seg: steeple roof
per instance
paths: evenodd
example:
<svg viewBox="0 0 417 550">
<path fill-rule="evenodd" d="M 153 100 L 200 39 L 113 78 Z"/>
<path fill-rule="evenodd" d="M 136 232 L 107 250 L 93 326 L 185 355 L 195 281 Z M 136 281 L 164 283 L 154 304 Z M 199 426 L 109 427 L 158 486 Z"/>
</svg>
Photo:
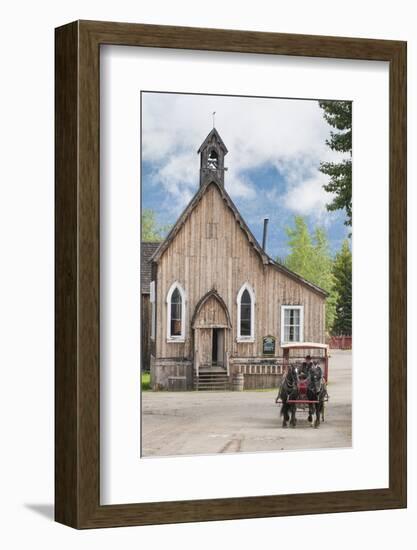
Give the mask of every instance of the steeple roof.
<svg viewBox="0 0 417 550">
<path fill-rule="evenodd" d="M 206 148 L 213 137 L 214 137 L 224 152 L 225 155 L 228 151 L 221 137 L 216 128 L 213 128 L 207 136 L 201 145 L 198 151 L 196 152 L 199 154 Z"/>
</svg>

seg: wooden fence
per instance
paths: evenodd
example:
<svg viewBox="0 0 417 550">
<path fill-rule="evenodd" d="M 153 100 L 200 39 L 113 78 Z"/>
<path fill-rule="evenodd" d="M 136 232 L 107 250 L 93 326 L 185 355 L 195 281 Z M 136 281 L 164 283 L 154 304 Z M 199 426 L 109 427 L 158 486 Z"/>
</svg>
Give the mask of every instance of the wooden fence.
<svg viewBox="0 0 417 550">
<path fill-rule="evenodd" d="M 348 336 L 342 335 L 340 336 L 334 336 L 330 337 L 328 343 L 330 348 L 333 349 L 340 349 L 345 350 L 352 349 L 352 336 Z"/>
<path fill-rule="evenodd" d="M 258 363 L 235 363 L 232 368 L 233 375 L 240 374 L 244 375 L 244 382 L 243 389 L 247 390 L 277 388 L 279 385 L 282 378 L 283 366 L 282 361 L 276 362 L 266 364 Z"/>
</svg>

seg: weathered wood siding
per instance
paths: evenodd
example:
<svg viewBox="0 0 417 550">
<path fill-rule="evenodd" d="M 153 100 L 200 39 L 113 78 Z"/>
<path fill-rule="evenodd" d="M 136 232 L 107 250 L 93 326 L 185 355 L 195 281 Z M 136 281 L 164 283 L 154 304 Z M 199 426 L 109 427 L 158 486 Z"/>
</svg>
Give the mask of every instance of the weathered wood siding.
<svg viewBox="0 0 417 550">
<path fill-rule="evenodd" d="M 282 378 L 282 374 L 245 374 L 244 377 L 244 390 L 257 389 L 278 388 L 281 382 Z"/>
<path fill-rule="evenodd" d="M 202 198 L 160 259 L 157 269 L 157 329 L 156 356 L 161 358 L 192 357 L 192 338 L 191 321 L 197 302 L 210 290 L 215 288 L 226 304 L 231 318 L 232 328 L 225 331 L 231 334 L 227 339 L 231 357 L 253 357 L 262 355 L 262 336 L 273 335 L 277 338 L 276 356 L 283 355 L 279 344 L 281 336 L 281 305 L 304 305 L 304 341 L 324 342 L 324 298 L 309 288 L 273 267 L 262 263 L 260 256 L 248 241 L 246 234 L 242 231 L 234 215 L 225 203 L 215 185 L 210 185 Z M 168 290 L 175 280 L 180 283 L 187 293 L 185 343 L 167 342 L 167 304 L 166 299 Z M 256 296 L 255 317 L 255 343 L 239 343 L 236 338 L 237 310 L 237 295 L 242 285 L 247 282 L 252 286 Z"/>
</svg>

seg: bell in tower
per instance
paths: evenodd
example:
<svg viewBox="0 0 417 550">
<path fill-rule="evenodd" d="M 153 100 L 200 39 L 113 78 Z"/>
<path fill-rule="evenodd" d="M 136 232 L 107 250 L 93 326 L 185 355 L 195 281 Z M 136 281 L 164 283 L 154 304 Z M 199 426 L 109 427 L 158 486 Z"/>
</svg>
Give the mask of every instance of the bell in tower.
<svg viewBox="0 0 417 550">
<path fill-rule="evenodd" d="M 228 151 L 224 143 L 216 129 L 214 127 L 204 141 L 198 150 L 198 154 L 200 154 L 200 187 L 209 182 L 215 181 L 224 187 L 224 172 L 228 169 L 224 167 L 224 158 Z"/>
</svg>

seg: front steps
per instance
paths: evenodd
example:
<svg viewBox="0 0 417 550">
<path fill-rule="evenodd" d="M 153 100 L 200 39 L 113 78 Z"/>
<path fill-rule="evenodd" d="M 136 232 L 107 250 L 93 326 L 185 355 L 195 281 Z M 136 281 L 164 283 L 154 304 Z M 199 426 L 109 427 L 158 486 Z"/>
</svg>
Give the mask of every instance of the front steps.
<svg viewBox="0 0 417 550">
<path fill-rule="evenodd" d="M 230 389 L 229 378 L 225 369 L 220 367 L 213 367 L 202 369 L 200 368 L 198 377 L 194 376 L 194 389 L 198 391 L 225 391 Z"/>
</svg>

